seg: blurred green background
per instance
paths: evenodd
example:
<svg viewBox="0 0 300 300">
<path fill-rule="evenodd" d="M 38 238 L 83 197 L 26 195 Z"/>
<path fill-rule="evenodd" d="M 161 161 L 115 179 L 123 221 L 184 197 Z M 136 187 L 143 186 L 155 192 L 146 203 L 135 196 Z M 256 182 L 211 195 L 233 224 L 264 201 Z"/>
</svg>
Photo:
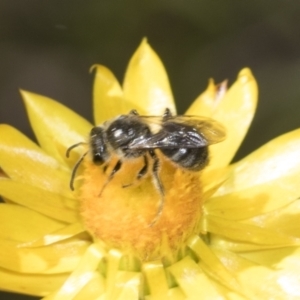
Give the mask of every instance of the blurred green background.
<svg viewBox="0 0 300 300">
<path fill-rule="evenodd" d="M 281 133 L 300 127 L 300 0 L 164 0 L 157 1 L 143 0 L 114 1 L 104 0 L 47 0 L 1 0 L 0 5 L 0 122 L 13 125 L 32 138 L 33 137 L 18 90 L 20 88 L 45 95 L 63 103 L 92 121 L 91 98 L 93 76 L 88 73 L 90 66 L 96 63 L 104 64 L 112 70 L 121 82 L 128 61 L 143 37 L 147 37 L 152 46 L 162 59 L 168 72 L 179 113 L 183 113 L 198 94 L 206 87 L 208 78 L 213 77 L 218 82 L 228 78 L 232 84 L 240 69 L 246 66 L 250 67 L 258 81 L 260 93 L 258 111 L 249 133 L 236 158 L 240 158 Z M 2 293 L 0 299 L 32 299 L 34 298 Z"/>
</svg>

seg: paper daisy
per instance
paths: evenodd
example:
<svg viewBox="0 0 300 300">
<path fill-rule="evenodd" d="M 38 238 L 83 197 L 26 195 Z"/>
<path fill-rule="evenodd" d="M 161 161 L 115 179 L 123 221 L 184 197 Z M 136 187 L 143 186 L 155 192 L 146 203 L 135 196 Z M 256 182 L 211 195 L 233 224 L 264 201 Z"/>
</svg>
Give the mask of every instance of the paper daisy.
<svg viewBox="0 0 300 300">
<path fill-rule="evenodd" d="M 229 165 L 249 127 L 255 112 L 257 97 L 257 86 L 250 69 L 242 69 L 236 81 L 227 91 L 226 84 L 216 85 L 210 79 L 208 87 L 194 102 L 185 114 L 212 118 L 226 128 L 226 140 L 209 147 L 209 165 L 200 172 L 189 171 L 171 162 L 159 149 L 154 151 L 160 161 L 158 173 L 164 188 L 164 201 L 162 211 L 156 219 L 161 196 L 149 169 L 139 181 L 136 176 L 143 165 L 143 157 L 125 161 L 112 178 L 108 179 L 118 160 L 118 155 L 111 155 L 104 166 L 93 163 L 89 134 L 93 127 L 135 109 L 142 115 L 162 116 L 167 107 L 174 115 L 176 111 L 171 90 L 165 70 L 159 58 L 144 40 L 131 58 L 122 87 L 106 67 L 96 64 L 92 69 L 96 74 L 94 86 L 94 126 L 66 107 L 51 99 L 25 91 L 21 91 L 38 145 L 31 141 L 20 132 L 8 125 L 0 125 L 0 194 L 4 200 L 0 205 L 0 286 L 2 290 L 39 296 L 48 299 L 119 299 L 300 299 L 300 205 L 299 201 L 300 191 L 300 131 L 296 130 L 276 138 L 237 163 Z M 79 146 L 66 155 L 67 149 L 78 142 Z M 82 161 L 75 173 L 74 168 L 81 156 Z M 74 191 L 69 188 L 70 180 Z"/>
</svg>

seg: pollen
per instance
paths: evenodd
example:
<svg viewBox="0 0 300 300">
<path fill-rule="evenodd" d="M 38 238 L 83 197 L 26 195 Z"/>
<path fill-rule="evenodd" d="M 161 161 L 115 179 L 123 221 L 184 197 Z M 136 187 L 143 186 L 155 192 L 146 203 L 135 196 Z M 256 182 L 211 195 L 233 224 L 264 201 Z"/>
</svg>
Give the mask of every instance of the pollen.
<svg viewBox="0 0 300 300">
<path fill-rule="evenodd" d="M 142 158 L 124 162 L 120 170 L 116 173 L 111 181 L 107 182 L 110 173 L 117 162 L 117 158 L 111 160 L 107 168 L 97 166 L 88 158 L 84 161 L 83 182 L 80 191 L 81 215 L 86 228 L 94 238 L 103 242 L 109 247 L 114 247 L 130 255 L 134 254 L 144 261 L 162 258 L 176 252 L 183 246 L 190 235 L 198 231 L 199 221 L 201 217 L 201 187 L 199 179 L 199 173 L 184 170 L 175 166 L 161 155 L 159 175 L 165 190 L 164 197 L 156 188 L 150 171 L 142 178 L 138 180 L 136 177 L 143 163 Z M 158 209 L 162 200 L 163 196 L 163 211 L 158 216 Z M 105 184 L 104 192 L 99 193 Z"/>
</svg>

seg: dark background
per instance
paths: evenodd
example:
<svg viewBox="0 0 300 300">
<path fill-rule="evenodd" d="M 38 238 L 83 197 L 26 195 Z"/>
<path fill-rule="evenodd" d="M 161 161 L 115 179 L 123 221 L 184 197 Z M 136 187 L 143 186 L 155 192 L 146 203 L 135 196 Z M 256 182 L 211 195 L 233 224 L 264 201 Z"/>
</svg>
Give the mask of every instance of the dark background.
<svg viewBox="0 0 300 300">
<path fill-rule="evenodd" d="M 45 95 L 64 103 L 91 121 L 92 120 L 91 99 L 93 76 L 88 73 L 90 66 L 98 62 L 109 67 L 121 81 L 128 61 L 143 37 L 147 37 L 151 45 L 162 59 L 167 69 L 178 108 L 179 113 L 183 113 L 196 96 L 205 88 L 209 77 L 213 77 L 219 82 L 228 78 L 232 84 L 240 69 L 246 66 L 250 67 L 258 81 L 260 93 L 258 111 L 249 133 L 237 156 L 238 159 L 281 133 L 300 127 L 300 0 L 165 0 L 117 0 L 48 0 L 0 0 L 0 122 L 11 124 L 33 138 L 32 134 L 18 90 L 20 88 Z M 33 299 L 28 297 L 4 293 L 0 294 L 0 299 Z"/>
</svg>

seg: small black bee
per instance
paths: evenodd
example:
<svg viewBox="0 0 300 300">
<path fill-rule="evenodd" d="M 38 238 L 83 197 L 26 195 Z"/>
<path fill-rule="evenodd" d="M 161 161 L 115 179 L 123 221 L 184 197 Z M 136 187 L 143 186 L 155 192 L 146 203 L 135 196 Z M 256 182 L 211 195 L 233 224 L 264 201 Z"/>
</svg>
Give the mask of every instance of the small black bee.
<svg viewBox="0 0 300 300">
<path fill-rule="evenodd" d="M 225 131 L 222 125 L 212 119 L 195 116 L 184 116 L 186 115 L 173 116 L 168 108 L 162 116 L 140 116 L 135 109 L 126 115 L 122 115 L 99 126 L 93 127 L 90 133 L 89 147 L 89 151 L 83 154 L 74 167 L 70 182 L 70 188 L 74 191 L 74 178 L 77 170 L 84 157 L 90 152 L 93 162 L 98 165 L 105 165 L 114 153 L 119 159 L 108 177 L 99 194 L 100 197 L 104 189 L 121 167 L 124 161 L 140 157 L 144 157 L 144 164 L 137 175 L 137 179 L 141 179 L 149 170 L 149 158 L 153 160 L 151 170 L 154 182 L 161 196 L 161 201 L 157 212 L 156 221 L 162 212 L 164 204 L 164 188 L 159 176 L 159 159 L 155 152 L 157 150 L 161 151 L 164 156 L 179 167 L 191 171 L 199 171 L 207 165 L 209 160 L 208 155 L 208 146 L 215 143 L 221 142 L 225 137 Z M 72 149 L 84 143 L 80 142 L 67 149 L 67 158 Z"/>
</svg>

